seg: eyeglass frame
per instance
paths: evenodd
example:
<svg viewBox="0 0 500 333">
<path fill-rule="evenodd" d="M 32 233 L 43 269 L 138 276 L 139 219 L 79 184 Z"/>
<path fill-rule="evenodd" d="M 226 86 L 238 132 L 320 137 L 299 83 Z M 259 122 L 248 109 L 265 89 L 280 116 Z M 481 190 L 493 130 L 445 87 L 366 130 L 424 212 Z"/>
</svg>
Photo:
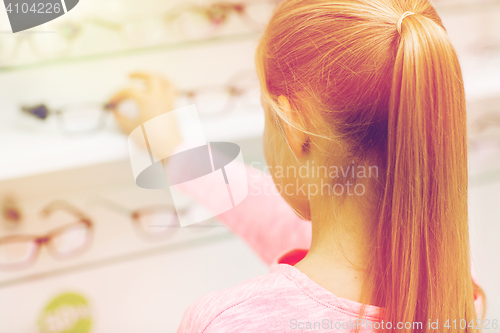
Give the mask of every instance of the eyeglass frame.
<svg viewBox="0 0 500 333">
<path fill-rule="evenodd" d="M 189 12 L 200 14 L 205 17 L 210 24 L 217 28 L 226 22 L 232 13 L 236 13 L 249 28 L 254 29 L 263 28 L 262 24 L 252 19 L 248 14 L 246 8 L 259 2 L 258 1 L 245 3 L 246 2 L 238 2 L 222 1 L 204 5 L 189 3 L 183 3 L 179 6 L 172 9 L 164 14 L 164 18 L 167 24 L 171 24 L 183 14 Z M 276 5 L 277 1 L 267 0 L 260 1 L 260 3 L 268 3 Z M 222 17 L 222 19 L 217 20 L 217 16 Z"/>
<path fill-rule="evenodd" d="M 55 200 L 46 206 L 40 213 L 45 218 L 57 210 L 63 210 L 73 215 L 78 218 L 78 221 L 59 227 L 43 235 L 11 235 L 0 238 L 0 248 L 3 244 L 18 240 L 29 240 L 33 242 L 35 246 L 33 252 L 27 260 L 20 264 L 2 265 L 0 262 L 0 270 L 15 270 L 24 269 L 34 265 L 40 253 L 41 248 L 45 245 L 51 257 L 57 260 L 63 260 L 77 256 L 81 254 L 89 248 L 92 242 L 94 229 L 92 220 L 75 207 L 63 200 Z M 87 228 L 87 239 L 84 246 L 79 249 L 68 256 L 60 256 L 54 248 L 50 246 L 52 239 L 62 234 L 64 230 L 82 224 Z M 54 208 L 54 206 L 59 206 L 59 208 Z"/>
<path fill-rule="evenodd" d="M 5 58 L 0 58 L 0 66 L 4 60 L 8 63 L 18 55 L 20 47 L 24 42 L 28 43 L 35 56 L 40 59 L 60 59 L 67 55 L 71 52 L 72 44 L 79 37 L 83 30 L 84 22 L 64 21 L 58 24 L 55 28 L 56 31 L 37 31 L 20 33 L 15 35 L 16 41 L 11 54 Z M 39 51 L 40 47 L 33 40 L 33 34 L 61 33 L 56 30 L 61 30 L 68 27 L 72 30 L 70 36 L 64 36 L 68 47 L 61 53 L 65 53 L 61 56 L 48 56 Z M 121 31 L 121 28 L 119 24 L 96 17 L 89 17 L 85 21 L 109 30 L 117 31 Z"/>
<path fill-rule="evenodd" d="M 151 205 L 135 209 L 128 209 L 112 200 L 98 196 L 93 196 L 91 201 L 111 210 L 128 216 L 131 218 L 134 229 L 139 237 L 146 241 L 162 241 L 170 239 L 175 235 L 177 229 L 184 228 L 201 228 L 222 227 L 226 226 L 219 224 L 206 224 L 214 219 L 209 219 L 206 221 L 198 223 L 194 225 L 190 225 L 183 227 L 180 224 L 176 225 L 158 225 L 155 227 L 166 227 L 171 228 L 175 231 L 167 234 L 156 235 L 153 233 L 146 231 L 140 222 L 140 217 L 148 212 L 161 210 L 164 211 L 166 210 L 174 215 L 177 221 L 179 221 L 178 217 L 178 213 L 180 214 L 184 213 L 194 206 L 194 201 L 189 202 L 188 205 L 179 210 L 172 204 L 168 203 L 165 205 Z"/>
<path fill-rule="evenodd" d="M 177 96 L 182 98 L 183 97 L 187 99 L 194 104 L 196 95 L 202 93 L 212 90 L 214 91 L 223 89 L 229 93 L 229 97 L 225 104 L 224 108 L 220 111 L 213 113 L 214 114 L 200 112 L 200 116 L 205 117 L 212 117 L 221 116 L 226 114 L 230 112 L 234 106 L 236 100 L 250 90 L 245 89 L 241 89 L 235 85 L 235 81 L 242 77 L 249 77 L 255 72 L 252 70 L 243 70 L 231 76 L 229 80 L 224 85 L 220 86 L 202 86 L 191 89 L 178 89 Z M 203 108 L 197 105 L 198 111 Z M 256 85 L 256 89 L 260 90 L 260 86 Z M 256 81 L 258 84 L 258 78 L 255 74 Z"/>
<path fill-rule="evenodd" d="M 106 103 L 104 104 L 96 102 L 88 102 L 86 103 L 81 103 L 81 105 L 91 104 L 96 106 L 99 105 L 102 112 L 97 122 L 97 125 L 91 129 L 85 130 L 76 131 L 72 131 L 67 128 L 62 116 L 64 112 L 65 108 L 69 108 L 69 106 L 64 106 L 57 108 L 50 108 L 44 103 L 39 104 L 32 106 L 21 106 L 21 111 L 35 117 L 40 120 L 45 120 L 51 115 L 56 116 L 58 124 L 59 131 L 66 135 L 75 135 L 88 133 L 97 131 L 102 130 L 105 126 L 106 119 L 109 113 L 112 113 L 115 107 L 115 105 L 111 103 Z M 43 109 L 42 113 L 37 111 Z"/>
</svg>

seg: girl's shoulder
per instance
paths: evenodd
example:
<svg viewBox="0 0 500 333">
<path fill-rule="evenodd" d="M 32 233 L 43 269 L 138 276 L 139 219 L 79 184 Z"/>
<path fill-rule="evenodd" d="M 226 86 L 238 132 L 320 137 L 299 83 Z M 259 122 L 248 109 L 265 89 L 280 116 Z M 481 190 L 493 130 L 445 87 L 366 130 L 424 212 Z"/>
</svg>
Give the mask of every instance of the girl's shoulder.
<svg viewBox="0 0 500 333">
<path fill-rule="evenodd" d="M 237 332 L 281 332 L 296 329 L 304 329 L 319 325 L 324 329 L 335 328 L 331 325 L 341 325 L 350 327 L 356 322 L 361 304 L 339 298 L 317 285 L 295 267 L 289 264 L 278 263 L 271 265 L 271 270 L 269 274 L 256 277 L 231 288 L 210 293 L 200 298 L 186 310 L 178 333 L 202 333 Z M 378 309 L 368 309 L 366 320 L 374 321 L 380 320 Z"/>
<path fill-rule="evenodd" d="M 262 299 L 270 296 L 278 285 L 283 287 L 286 282 L 286 278 L 280 274 L 275 272 L 271 269 L 270 273 L 252 278 L 237 285 L 230 288 L 209 293 L 198 299 L 187 308 L 184 314 L 178 333 L 185 332 L 193 333 L 204 332 L 216 332 L 227 331 L 221 328 L 231 328 L 233 331 L 235 327 L 232 319 L 241 319 L 255 312 L 262 303 Z"/>
</svg>

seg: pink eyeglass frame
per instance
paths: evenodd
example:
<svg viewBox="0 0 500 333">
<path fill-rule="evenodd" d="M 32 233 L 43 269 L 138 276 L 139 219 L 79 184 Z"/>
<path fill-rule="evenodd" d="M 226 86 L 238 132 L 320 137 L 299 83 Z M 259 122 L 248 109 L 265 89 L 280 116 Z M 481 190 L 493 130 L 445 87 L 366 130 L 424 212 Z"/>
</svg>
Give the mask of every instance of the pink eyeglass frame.
<svg viewBox="0 0 500 333">
<path fill-rule="evenodd" d="M 40 213 L 43 217 L 47 217 L 57 210 L 63 210 L 79 218 L 76 222 L 65 225 L 55 229 L 44 235 L 13 235 L 0 238 L 0 247 L 4 244 L 9 243 L 13 243 L 21 241 L 33 242 L 35 246 L 29 258 L 19 263 L 6 265 L 0 265 L 0 270 L 14 270 L 27 268 L 35 263 L 39 255 L 41 247 L 45 245 L 47 248 L 50 255 L 57 260 L 62 260 L 77 256 L 89 248 L 93 237 L 93 233 L 94 229 L 92 221 L 84 214 L 75 207 L 63 200 L 55 200 L 43 209 Z M 88 232 L 85 244 L 76 250 L 62 256 L 55 248 L 53 245 L 52 240 L 66 231 L 82 224 L 87 228 Z"/>
</svg>

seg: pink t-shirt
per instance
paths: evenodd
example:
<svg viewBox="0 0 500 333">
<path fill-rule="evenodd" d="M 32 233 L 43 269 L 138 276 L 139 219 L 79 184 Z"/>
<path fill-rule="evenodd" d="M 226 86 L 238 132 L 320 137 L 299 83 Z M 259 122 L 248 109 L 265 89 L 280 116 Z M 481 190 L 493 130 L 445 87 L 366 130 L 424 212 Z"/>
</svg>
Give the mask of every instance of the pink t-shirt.
<svg viewBox="0 0 500 333">
<path fill-rule="evenodd" d="M 255 277 L 229 289 L 213 292 L 200 298 L 186 310 L 177 333 L 268 332 L 329 332 L 333 331 L 346 332 L 354 332 L 357 324 L 361 332 L 376 332 L 383 320 L 383 309 L 375 306 L 366 306 L 363 319 L 358 319 L 362 304 L 336 296 L 314 282 L 306 275 L 293 266 L 304 257 L 311 244 L 311 223 L 299 218 L 276 190 L 272 178 L 268 175 L 255 169 L 241 165 L 246 170 L 249 192 L 247 197 L 236 207 L 218 216 L 225 225 L 249 244 L 265 263 L 270 266 L 270 274 Z M 186 183 L 182 185 L 181 189 L 207 207 L 215 210 L 221 203 L 217 192 L 218 187 L 208 182 L 202 186 L 194 187 Z M 476 308 L 479 309 L 481 298 L 476 298 Z M 190 172 L 186 168 L 183 173 Z"/>
</svg>

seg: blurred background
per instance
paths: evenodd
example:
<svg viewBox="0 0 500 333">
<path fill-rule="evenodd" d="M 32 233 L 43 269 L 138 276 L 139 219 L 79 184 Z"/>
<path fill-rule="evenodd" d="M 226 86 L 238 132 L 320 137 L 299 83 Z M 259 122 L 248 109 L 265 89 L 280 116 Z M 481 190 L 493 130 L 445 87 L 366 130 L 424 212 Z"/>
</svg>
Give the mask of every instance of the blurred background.
<svg viewBox="0 0 500 333">
<path fill-rule="evenodd" d="M 12 35 L 5 10 L 0 10 L 0 241 L 4 250 L 0 252 L 0 333 L 63 332 L 175 332 L 187 306 L 206 293 L 230 287 L 256 275 L 267 273 L 267 268 L 244 243 L 214 219 L 213 227 L 196 229 L 182 228 L 152 231 L 145 226 L 157 220 L 173 219 L 169 193 L 163 190 L 145 190 L 135 185 L 129 161 L 126 135 L 120 131 L 113 116 L 104 106 L 113 93 L 129 84 L 129 73 L 137 70 L 161 73 L 175 84 L 182 93 L 176 101 L 176 107 L 195 103 L 198 107 L 207 141 L 233 141 L 240 145 L 246 163 L 264 169 L 261 138 L 264 122 L 254 64 L 255 47 L 276 2 L 269 0 L 253 0 L 224 2 L 195 0 L 83 0 L 71 11 L 55 21 Z M 470 216 L 473 257 L 477 278 L 488 298 L 487 319 L 500 319 L 500 225 L 500 0 L 435 0 L 435 5 L 458 52 L 463 67 L 468 107 L 470 150 Z M 185 209 L 195 211 L 198 204 L 188 201 Z M 121 112 L 134 114 L 134 107 L 124 107 Z M 33 235 L 46 235 L 37 241 Z"/>
</svg>

